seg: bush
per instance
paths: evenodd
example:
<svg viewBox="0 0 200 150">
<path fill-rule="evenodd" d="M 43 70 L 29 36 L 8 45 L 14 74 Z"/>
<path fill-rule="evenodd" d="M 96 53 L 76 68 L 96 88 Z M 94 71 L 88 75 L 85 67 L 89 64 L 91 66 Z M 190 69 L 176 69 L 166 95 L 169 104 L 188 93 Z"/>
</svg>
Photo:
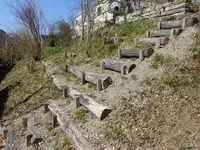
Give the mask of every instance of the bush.
<svg viewBox="0 0 200 150">
<path fill-rule="evenodd" d="M 56 47 L 49 47 L 42 49 L 41 55 L 43 59 L 44 58 L 49 59 L 50 58 L 57 54 L 59 51 Z"/>
<path fill-rule="evenodd" d="M 58 44 L 62 46 L 69 46 L 71 44 L 73 37 L 75 34 L 75 32 L 67 22 L 64 22 L 66 21 L 62 19 L 56 22 L 56 23 L 58 34 L 57 32 L 58 40 Z"/>
<path fill-rule="evenodd" d="M 189 4 L 189 11 L 193 13 L 199 12 L 200 3 L 196 0 L 195 1 Z"/>
<path fill-rule="evenodd" d="M 53 32 L 52 31 L 49 35 L 47 42 L 47 46 L 51 47 L 55 47 L 58 39 L 57 38 L 56 34 Z"/>
</svg>

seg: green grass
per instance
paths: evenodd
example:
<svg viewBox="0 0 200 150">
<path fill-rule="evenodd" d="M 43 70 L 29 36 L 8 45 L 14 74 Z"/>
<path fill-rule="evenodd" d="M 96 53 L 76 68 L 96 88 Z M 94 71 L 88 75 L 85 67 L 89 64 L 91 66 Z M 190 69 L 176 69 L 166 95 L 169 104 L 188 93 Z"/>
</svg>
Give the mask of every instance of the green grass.
<svg viewBox="0 0 200 150">
<path fill-rule="evenodd" d="M 49 99 L 50 97 L 49 93 L 46 91 L 46 87 L 50 86 L 50 84 L 49 79 L 44 77 L 45 72 L 44 71 L 43 66 L 39 63 L 41 62 L 34 62 L 34 71 L 29 72 L 29 64 L 32 63 L 30 59 L 23 59 L 25 60 L 18 61 L 11 71 L 9 72 L 2 82 L 0 86 L 2 87 L 11 86 L 11 88 L 9 92 L 9 96 L 6 103 L 5 104 L 5 109 L 3 113 L 4 116 L 7 116 L 11 112 L 16 110 L 22 112 L 23 112 L 23 109 L 19 110 L 16 106 L 25 100 L 28 96 L 29 98 L 26 104 L 30 106 L 30 109 L 35 106 Z M 36 93 L 34 93 L 38 90 L 40 90 Z"/>
<path fill-rule="evenodd" d="M 81 107 L 77 108 L 75 112 L 75 119 L 79 121 L 83 120 L 85 116 L 86 112 L 86 111 L 82 105 Z"/>
<path fill-rule="evenodd" d="M 54 150 L 70 150 L 70 144 L 68 140 L 64 139 L 59 139 L 55 141 L 53 147 Z"/>
<path fill-rule="evenodd" d="M 62 64 L 77 65 L 81 64 L 92 63 L 100 59 L 104 58 L 108 58 L 114 55 L 117 51 L 120 45 L 120 43 L 115 45 L 116 44 L 104 44 L 104 38 L 114 36 L 116 32 L 119 36 L 120 36 L 128 43 L 133 43 L 133 38 L 137 36 L 138 35 L 144 34 L 148 29 L 154 27 L 155 25 L 155 21 L 153 20 L 140 20 L 140 21 L 133 23 L 129 22 L 123 23 L 118 26 L 116 26 L 112 28 L 105 28 L 102 32 L 102 29 L 98 31 L 95 31 L 92 36 L 92 43 L 89 51 L 90 57 L 90 59 L 86 58 L 85 50 L 86 44 L 85 46 L 86 40 L 87 39 L 83 39 L 81 42 L 79 38 L 75 39 L 74 40 L 70 45 L 69 47 L 61 48 L 63 49 L 57 48 L 46 48 L 42 50 L 42 54 L 43 58 L 47 59 L 51 59 L 53 61 L 58 64 Z M 76 58 L 68 58 L 64 55 L 67 53 L 72 53 L 76 54 Z M 144 44 L 140 46 L 146 46 Z"/>
</svg>

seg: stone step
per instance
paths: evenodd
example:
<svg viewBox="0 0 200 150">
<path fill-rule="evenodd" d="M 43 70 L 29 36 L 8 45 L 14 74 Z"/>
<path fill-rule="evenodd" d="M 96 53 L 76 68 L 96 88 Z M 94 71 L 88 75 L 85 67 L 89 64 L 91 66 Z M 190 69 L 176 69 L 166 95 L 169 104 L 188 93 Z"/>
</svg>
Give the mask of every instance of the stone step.
<svg viewBox="0 0 200 150">
<path fill-rule="evenodd" d="M 154 38 L 135 38 L 134 41 L 135 43 L 140 42 L 145 42 L 156 46 L 156 48 L 160 48 L 161 45 L 166 45 L 169 41 L 170 40 L 169 37 L 158 37 Z"/>
<path fill-rule="evenodd" d="M 162 36 L 172 37 L 173 35 L 177 35 L 176 36 L 180 34 L 182 31 L 182 29 L 163 29 L 161 30 L 149 30 L 145 32 L 147 33 L 145 33 L 147 37 L 164 37 Z"/>
<path fill-rule="evenodd" d="M 181 20 L 170 21 L 160 22 L 158 24 L 158 29 L 166 29 L 181 28 L 185 28 L 190 26 L 194 26 L 193 25 L 198 23 L 198 19 L 194 17 L 195 18 L 190 18 L 186 17 Z"/>
</svg>

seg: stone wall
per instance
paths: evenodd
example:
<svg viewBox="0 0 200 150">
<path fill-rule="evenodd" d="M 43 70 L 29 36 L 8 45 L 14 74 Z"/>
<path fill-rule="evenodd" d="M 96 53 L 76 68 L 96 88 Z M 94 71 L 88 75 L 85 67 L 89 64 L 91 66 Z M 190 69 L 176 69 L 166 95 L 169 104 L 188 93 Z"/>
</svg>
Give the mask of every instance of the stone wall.
<svg viewBox="0 0 200 150">
<path fill-rule="evenodd" d="M 127 15 L 127 21 L 133 21 L 133 22 L 141 19 L 154 18 L 168 18 L 174 16 L 178 17 L 176 16 L 182 17 L 184 16 L 189 12 L 188 5 L 187 3 L 167 3 L 163 4 L 144 9 L 141 11 L 137 11 L 133 13 Z M 117 22 L 120 23 L 124 21 L 124 16 L 118 16 L 117 18 Z"/>
<path fill-rule="evenodd" d="M 182 17 L 186 16 L 189 12 L 189 8 L 188 3 L 183 2 L 179 2 L 175 1 L 177 2 L 173 2 L 156 5 L 157 4 L 148 4 L 148 8 L 144 8 L 145 6 L 143 5 L 143 9 L 141 10 L 139 10 L 129 14 L 127 14 L 126 19 L 126 20 L 130 22 L 134 22 L 142 19 L 155 18 L 161 19 L 164 18 L 169 18 L 173 16 L 182 18 Z M 94 30 L 96 30 L 105 26 L 106 25 L 105 22 L 113 19 L 113 14 L 108 11 L 102 10 L 103 11 L 101 15 L 96 16 L 94 20 Z M 118 16 L 116 19 L 116 23 L 120 24 L 121 23 L 125 21 L 125 17 L 123 16 Z M 75 26 L 76 31 L 78 32 L 82 31 L 81 30 L 80 26 Z M 106 4 L 102 4 L 102 7 L 106 6 L 105 7 L 107 10 L 107 4 L 105 3 Z"/>
<path fill-rule="evenodd" d="M 143 10 L 132 12 L 134 13 L 127 14 L 126 19 L 126 20 L 130 22 L 134 22 L 140 20 L 140 19 L 157 18 L 161 18 L 159 19 L 165 18 L 169 18 L 173 16 L 182 18 L 182 17 L 186 16 L 189 12 L 188 3 L 182 2 L 169 2 L 171 3 L 166 3 L 158 5 L 151 6 L 148 8 L 144 8 Z M 112 13 L 105 13 L 100 16 L 96 17 L 94 21 L 95 21 L 95 29 L 101 28 L 101 27 L 105 26 L 105 21 L 107 21 L 112 20 L 113 16 Z M 124 22 L 125 18 L 124 16 L 118 16 L 116 19 L 116 20 L 118 24 Z"/>
</svg>

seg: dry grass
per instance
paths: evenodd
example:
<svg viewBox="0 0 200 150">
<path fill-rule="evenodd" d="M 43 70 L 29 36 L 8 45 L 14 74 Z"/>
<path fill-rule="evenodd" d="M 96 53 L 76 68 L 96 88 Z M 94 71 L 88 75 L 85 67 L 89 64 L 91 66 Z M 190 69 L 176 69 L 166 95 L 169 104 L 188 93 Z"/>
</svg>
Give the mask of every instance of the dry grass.
<svg viewBox="0 0 200 150">
<path fill-rule="evenodd" d="M 2 80 L 1 87 L 11 86 L 6 104 L 5 103 L 4 117 L 11 113 L 17 115 L 17 113 L 24 113 L 24 112 L 32 109 L 40 105 L 51 97 L 53 96 L 51 95 L 56 93 L 50 93 L 52 87 L 48 77 L 45 74 L 43 67 L 40 63 L 41 62 L 34 62 L 34 66 L 35 67 L 30 70 L 29 69 L 29 64 L 33 62 L 27 59 L 19 61 L 18 61 L 12 70 L 6 77 L 3 81 Z"/>
<path fill-rule="evenodd" d="M 194 58 L 179 62 L 173 62 L 173 66 L 166 67 L 166 71 L 160 79 L 153 79 L 146 84 L 145 81 L 143 86 L 147 88 L 142 92 L 136 92 L 131 100 L 124 100 L 121 104 L 121 108 L 117 110 L 116 115 L 109 120 L 104 130 L 106 142 L 114 141 L 114 145 L 118 146 L 122 145 L 130 150 L 138 148 L 147 149 L 185 149 L 197 147 L 199 146 L 200 132 L 200 122 L 199 118 L 200 114 L 200 78 L 199 74 L 200 70 L 200 65 L 199 56 Z M 134 99 L 139 99 L 140 103 L 138 104 L 133 104 Z"/>
</svg>

